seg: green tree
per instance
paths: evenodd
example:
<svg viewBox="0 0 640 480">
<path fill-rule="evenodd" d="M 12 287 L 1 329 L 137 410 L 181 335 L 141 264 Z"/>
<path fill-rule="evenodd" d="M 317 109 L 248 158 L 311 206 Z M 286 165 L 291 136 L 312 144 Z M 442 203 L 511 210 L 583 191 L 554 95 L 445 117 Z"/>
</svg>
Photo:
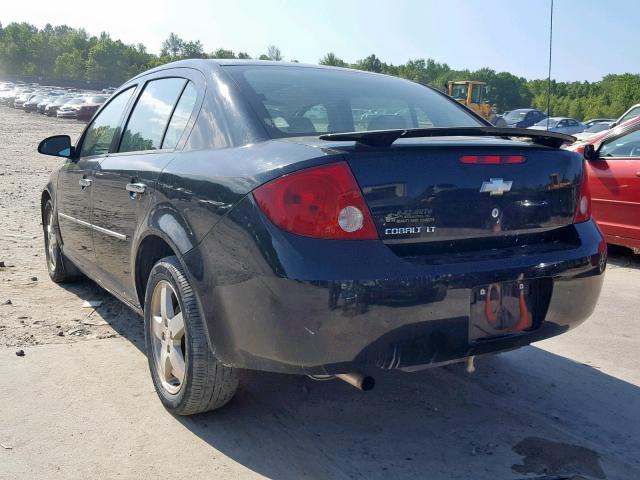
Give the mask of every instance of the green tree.
<svg viewBox="0 0 640 480">
<path fill-rule="evenodd" d="M 0 24 L 0 73 L 19 75 L 51 76 L 82 80 L 90 80 L 119 83 L 147 69 L 182 58 L 252 58 L 245 52 L 235 53 L 231 50 L 219 49 L 209 55 L 205 53 L 202 43 L 198 40 L 186 41 L 173 32 L 162 43 L 160 55 L 150 54 L 144 45 L 127 45 L 104 32 L 97 36 L 91 36 L 84 30 L 62 25 L 47 24 L 41 30 L 27 23 Z M 597 117 L 617 117 L 633 104 L 640 103 L 640 74 L 631 73 L 607 75 L 599 82 L 563 82 L 551 81 L 551 96 L 549 96 L 549 82 L 545 79 L 526 79 L 507 72 L 497 72 L 489 68 L 454 70 L 447 65 L 428 58 L 411 59 L 399 65 L 387 64 L 373 54 L 354 63 L 351 68 L 394 75 L 440 89 L 450 80 L 478 80 L 488 83 L 488 100 L 501 111 L 532 106 L 546 112 L 548 104 L 551 115 L 566 115 L 581 119 Z M 333 52 L 329 52 L 318 62 L 323 65 L 350 66 Z M 261 60 L 283 60 L 282 52 L 274 45 L 269 45 L 266 54 L 259 55 Z"/>
<path fill-rule="evenodd" d="M 181 50 L 180 58 L 186 59 L 189 58 L 206 58 L 202 44 L 199 40 L 195 41 L 184 42 Z"/>
<path fill-rule="evenodd" d="M 328 52 L 323 58 L 319 60 L 319 64 L 322 65 L 342 67 L 348 67 L 348 64 L 341 59 L 336 56 L 333 52 Z"/>
<path fill-rule="evenodd" d="M 165 56 L 174 58 L 180 56 L 183 50 L 184 45 L 184 41 L 175 33 L 171 32 L 167 38 L 162 44 L 161 49 L 161 56 Z"/>
<path fill-rule="evenodd" d="M 222 59 L 233 59 L 237 58 L 233 51 L 220 48 L 211 54 L 211 58 Z M 245 57 L 240 57 L 243 58 Z"/>
<path fill-rule="evenodd" d="M 358 61 L 352 66 L 357 69 L 380 73 L 382 72 L 385 66 L 376 55 L 372 54 L 365 58 Z"/>
<path fill-rule="evenodd" d="M 72 50 L 72 51 L 61 53 L 55 60 L 54 74 L 59 77 L 74 79 L 79 79 L 84 78 L 84 75 L 86 67 L 86 62 L 79 50 Z"/>
</svg>

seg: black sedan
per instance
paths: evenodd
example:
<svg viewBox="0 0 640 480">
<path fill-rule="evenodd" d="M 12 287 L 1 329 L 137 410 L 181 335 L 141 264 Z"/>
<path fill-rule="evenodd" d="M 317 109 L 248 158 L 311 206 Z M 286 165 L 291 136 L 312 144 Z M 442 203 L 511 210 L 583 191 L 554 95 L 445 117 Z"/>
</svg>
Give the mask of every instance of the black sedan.
<svg viewBox="0 0 640 480">
<path fill-rule="evenodd" d="M 149 368 L 160 399 L 175 414 L 191 414 L 220 407 L 235 394 L 239 368 L 341 378 L 363 389 L 372 388 L 375 369 L 414 370 L 465 359 L 471 366 L 475 355 L 515 348 L 568 331 L 591 315 L 600 293 L 606 261 L 606 243 L 590 215 L 590 199 L 581 156 L 558 148 L 573 137 L 550 132 L 494 128 L 471 111 L 433 89 L 393 77 L 343 69 L 269 62 L 188 60 L 153 69 L 126 82 L 97 113 L 74 146 L 65 135 L 44 139 L 39 153 L 67 157 L 41 193 L 47 264 L 52 281 L 64 283 L 83 272 L 144 317 Z M 530 141 L 508 139 L 515 134 Z"/>
</svg>

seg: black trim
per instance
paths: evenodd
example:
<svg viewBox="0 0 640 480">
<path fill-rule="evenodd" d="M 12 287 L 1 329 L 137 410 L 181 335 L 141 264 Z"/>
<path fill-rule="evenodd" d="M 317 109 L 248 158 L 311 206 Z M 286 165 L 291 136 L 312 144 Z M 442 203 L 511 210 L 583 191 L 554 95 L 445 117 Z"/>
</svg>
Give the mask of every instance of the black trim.
<svg viewBox="0 0 640 480">
<path fill-rule="evenodd" d="M 160 149 L 163 149 L 166 134 L 169 126 L 172 120 L 176 108 L 179 103 L 184 92 L 190 80 L 185 79 L 185 81 L 179 94 L 176 101 L 173 106 L 166 124 L 164 128 L 160 144 Z"/>
<path fill-rule="evenodd" d="M 529 129 L 488 127 L 439 127 L 419 129 L 404 129 L 335 133 L 319 135 L 319 139 L 330 141 L 353 141 L 369 147 L 388 147 L 401 138 L 440 137 L 462 137 L 466 136 L 481 137 L 485 136 L 494 137 L 522 137 L 532 139 L 533 143 L 558 148 L 564 144 L 569 144 L 575 142 L 575 137 L 555 132 L 541 131 Z"/>
</svg>

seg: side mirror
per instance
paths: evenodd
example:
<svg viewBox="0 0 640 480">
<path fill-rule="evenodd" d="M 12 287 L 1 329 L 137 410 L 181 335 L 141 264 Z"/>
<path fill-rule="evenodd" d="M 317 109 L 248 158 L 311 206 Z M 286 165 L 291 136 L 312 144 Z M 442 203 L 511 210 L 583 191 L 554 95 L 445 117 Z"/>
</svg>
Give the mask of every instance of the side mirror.
<svg viewBox="0 0 640 480">
<path fill-rule="evenodd" d="M 588 144 L 584 146 L 583 155 L 586 160 L 590 161 L 599 159 L 599 157 L 598 153 L 593 144 Z"/>
<path fill-rule="evenodd" d="M 58 135 L 45 138 L 38 146 L 38 153 L 60 157 L 71 157 L 74 152 L 74 148 L 71 144 L 71 138 L 67 135 Z"/>
</svg>

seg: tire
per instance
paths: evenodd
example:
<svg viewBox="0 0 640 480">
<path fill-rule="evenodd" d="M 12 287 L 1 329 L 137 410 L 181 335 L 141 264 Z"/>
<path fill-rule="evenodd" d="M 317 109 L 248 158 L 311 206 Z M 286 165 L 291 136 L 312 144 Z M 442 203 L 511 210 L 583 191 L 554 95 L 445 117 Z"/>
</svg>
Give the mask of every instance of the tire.
<svg viewBox="0 0 640 480">
<path fill-rule="evenodd" d="M 221 364 L 214 356 L 207 342 L 199 306 L 196 296 L 178 260 L 174 255 L 160 260 L 153 267 L 150 274 L 145 295 L 144 315 L 146 348 L 149 367 L 156 391 L 164 407 L 175 415 L 191 415 L 220 408 L 232 399 L 238 386 L 237 370 Z"/>
<path fill-rule="evenodd" d="M 49 276 L 54 283 L 64 283 L 78 280 L 82 275 L 75 265 L 63 255 L 59 242 L 60 236 L 52 201 L 48 199 L 43 210 L 43 225 L 46 263 Z"/>
</svg>

